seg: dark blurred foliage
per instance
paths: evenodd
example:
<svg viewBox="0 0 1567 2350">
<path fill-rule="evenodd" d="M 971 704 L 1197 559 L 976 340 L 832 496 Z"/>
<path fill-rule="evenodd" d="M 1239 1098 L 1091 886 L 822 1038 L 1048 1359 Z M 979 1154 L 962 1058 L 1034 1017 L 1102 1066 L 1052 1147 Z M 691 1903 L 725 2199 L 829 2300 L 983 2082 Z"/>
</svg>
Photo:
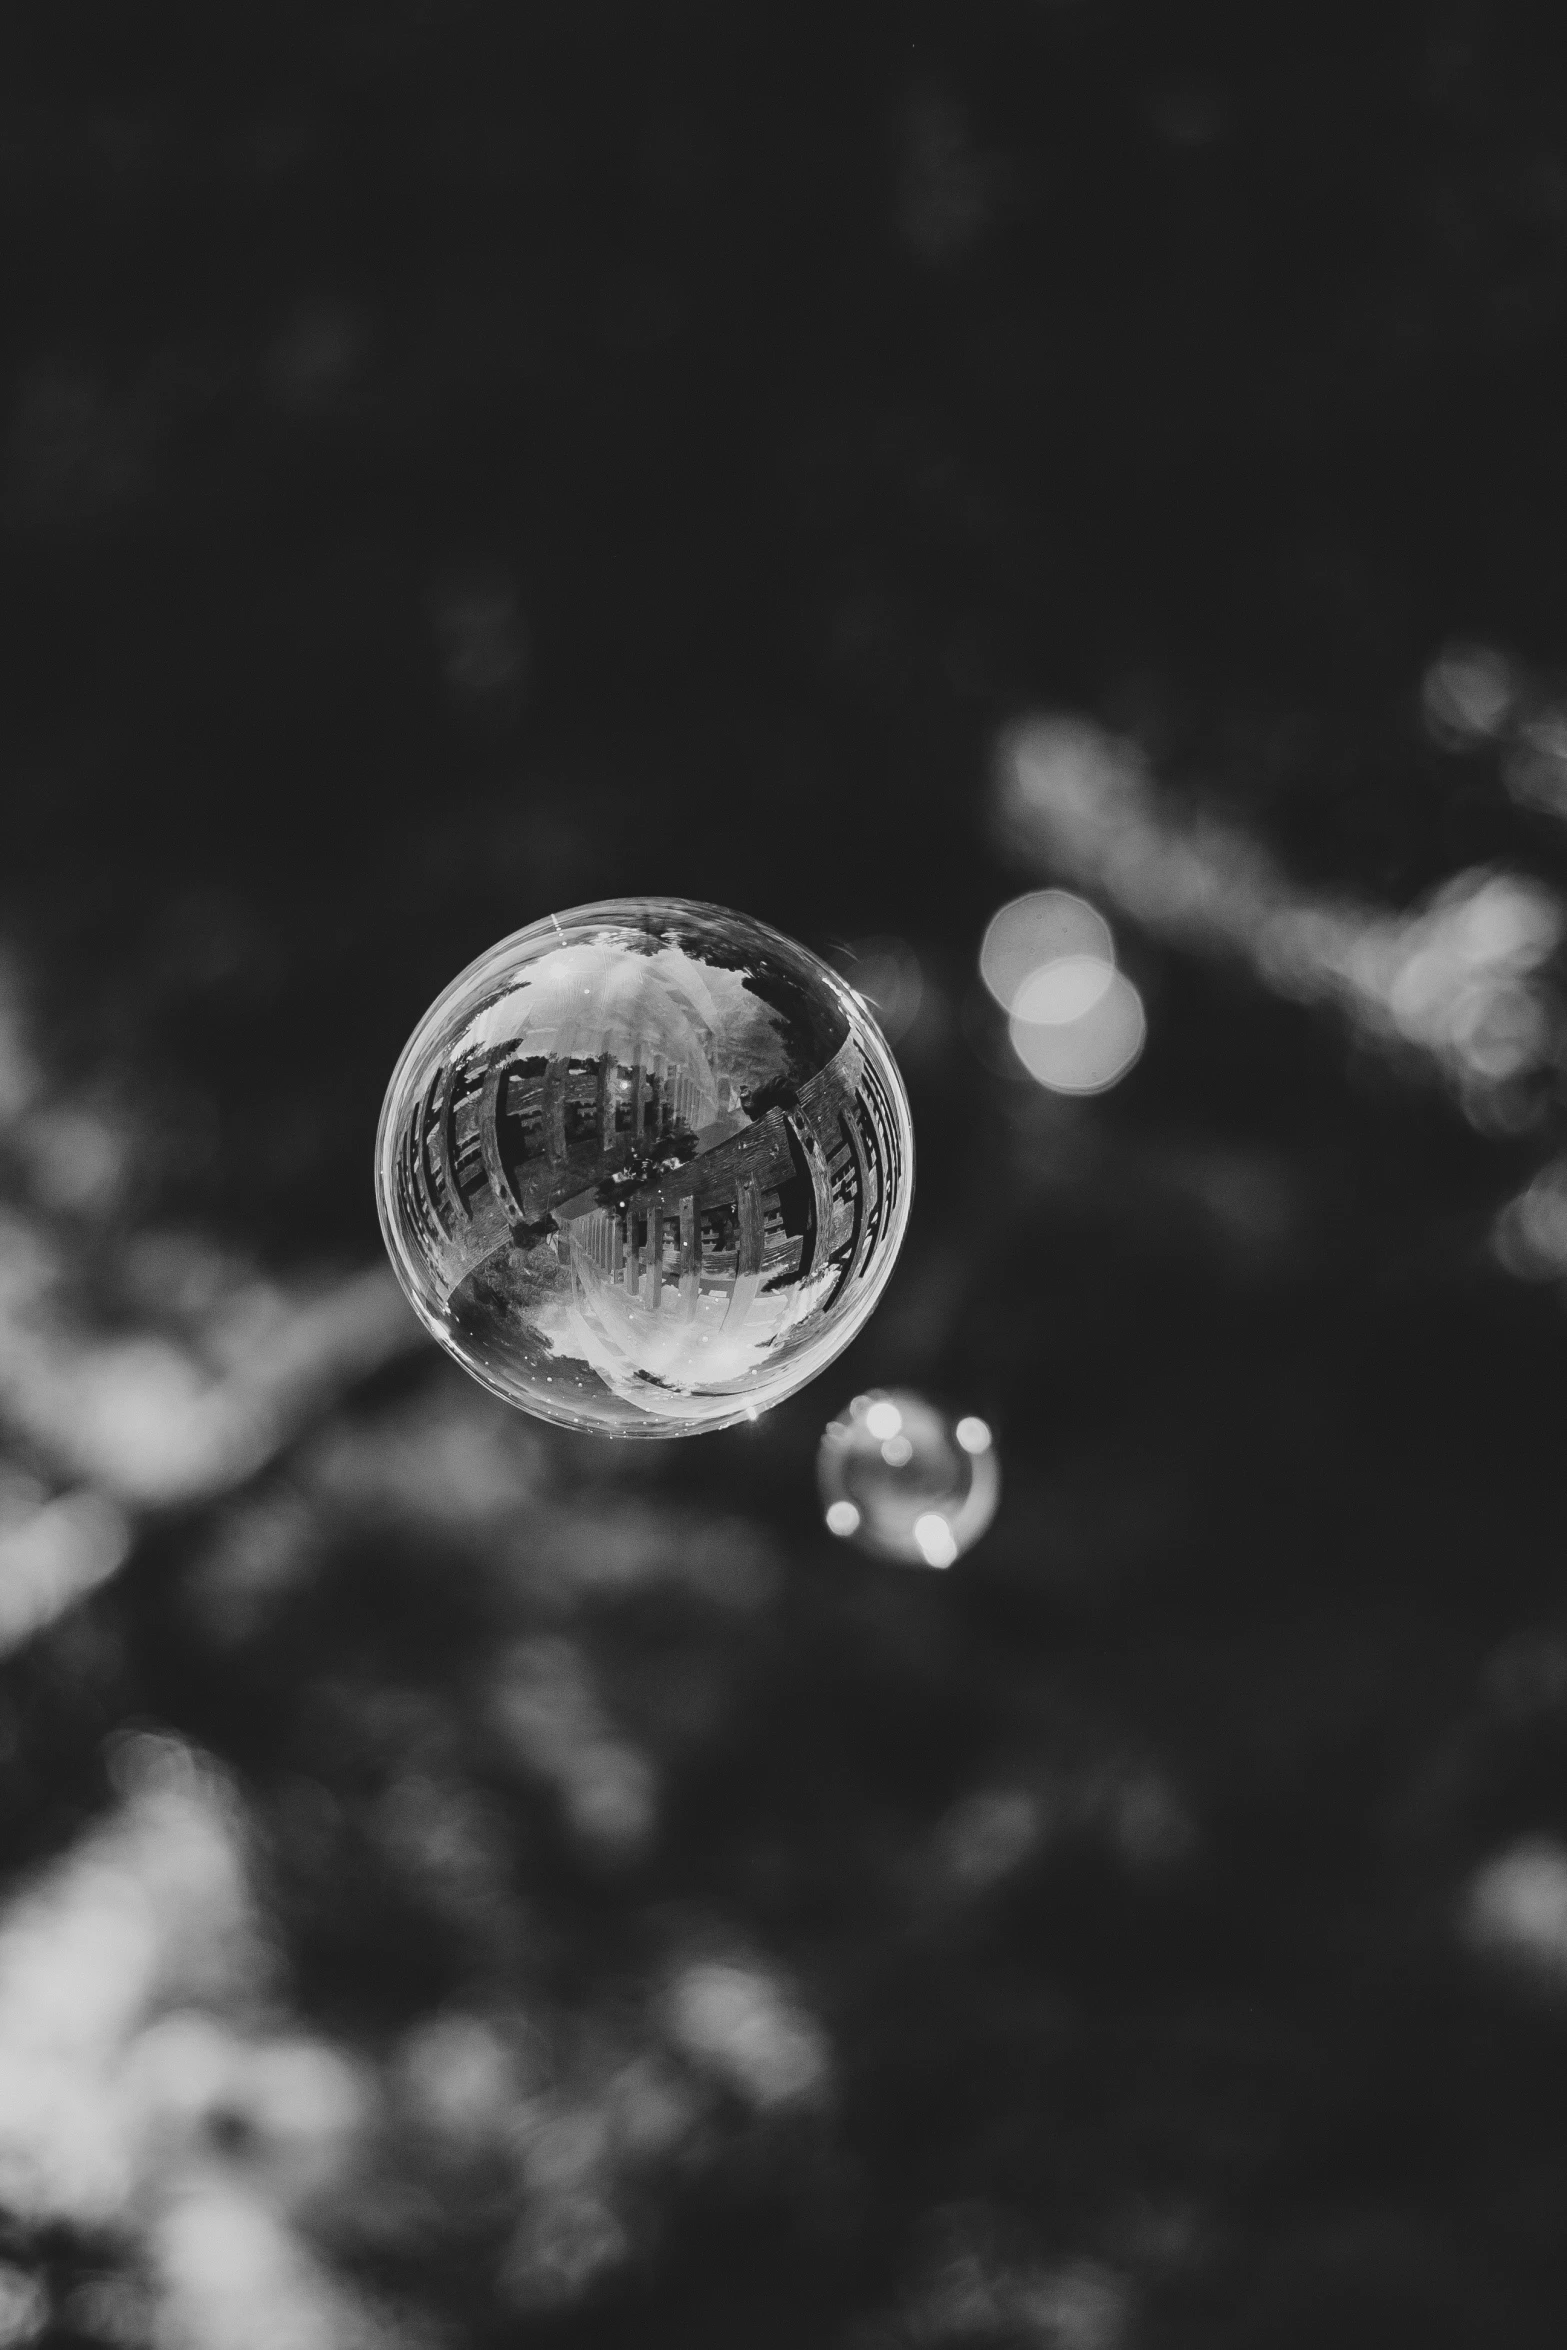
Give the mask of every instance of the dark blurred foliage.
<svg viewBox="0 0 1567 2350">
<path fill-rule="evenodd" d="M 142 9 L 23 1 L 0 22 L 0 173 L 5 225 L 0 917 L 5 948 L 0 1747 L 0 2338 L 224 2350 L 498 2342 L 1090 2350 L 1555 2344 L 1566 2316 L 1567 1667 L 1557 1454 L 1566 1243 L 1496 1260 L 1493 1222 L 1559 1136 L 1559 1088 L 1490 1120 L 1431 1067 L 1132 914 L 1120 944 L 1149 1008 L 1147 1054 L 1114 1094 L 1079 1105 L 1008 1074 L 971 982 L 986 916 L 1029 880 L 991 821 L 995 743 L 1031 710 L 1077 710 L 1141 749 L 1169 802 L 1259 844 L 1300 890 L 1398 915 L 1481 867 L 1567 887 L 1551 794 L 1432 724 L 1421 680 L 1454 640 L 1496 644 L 1543 708 L 1566 656 L 1567 94 L 1544 8 L 1172 9 L 1095 0 L 833 9 L 348 0 Z M 382 1086 L 419 1011 L 474 953 L 551 907 L 643 889 L 736 904 L 831 953 L 904 940 L 925 985 L 904 1040 L 921 1185 L 903 1266 L 855 1353 L 754 1431 L 628 1456 L 524 1424 L 430 1357 L 380 1273 L 369 1164 Z M 1007 1485 L 995 1531 L 947 1577 L 873 1565 L 820 1532 L 811 1460 L 827 1412 L 872 1381 L 917 1385 L 996 1425 Z"/>
</svg>

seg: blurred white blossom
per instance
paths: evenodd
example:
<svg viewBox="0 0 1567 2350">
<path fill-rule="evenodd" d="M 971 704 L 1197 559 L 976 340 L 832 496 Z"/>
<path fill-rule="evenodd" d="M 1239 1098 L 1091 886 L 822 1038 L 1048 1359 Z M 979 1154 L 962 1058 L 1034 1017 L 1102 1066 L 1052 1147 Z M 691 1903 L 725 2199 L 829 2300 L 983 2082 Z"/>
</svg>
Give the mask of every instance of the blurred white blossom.
<svg viewBox="0 0 1567 2350">
<path fill-rule="evenodd" d="M 631 1858 L 647 1848 L 657 1826 L 657 1785 L 652 1763 L 610 1724 L 592 1685 L 584 1658 L 572 1642 L 543 1636 L 517 1644 L 504 1661 L 492 1685 L 488 1713 L 504 1744 L 527 1769 L 554 1786 L 570 1830 L 587 1849 L 608 1858 Z"/>
<path fill-rule="evenodd" d="M 736 1962 L 702 1961 L 687 1966 L 672 1983 L 667 2010 L 670 2036 L 681 2050 L 752 2104 L 765 2109 L 811 2098 L 825 2086 L 830 2072 L 830 2048 L 820 2024 L 790 1998 L 771 1975 L 758 1966 Z"/>
<path fill-rule="evenodd" d="M 1462 1924 L 1469 1940 L 1483 1953 L 1527 1967 L 1557 1989 L 1567 1989 L 1567 1849 L 1553 1838 L 1541 1836 L 1522 1840 L 1481 1865 L 1472 1878 L 1463 1897 Z"/>
</svg>

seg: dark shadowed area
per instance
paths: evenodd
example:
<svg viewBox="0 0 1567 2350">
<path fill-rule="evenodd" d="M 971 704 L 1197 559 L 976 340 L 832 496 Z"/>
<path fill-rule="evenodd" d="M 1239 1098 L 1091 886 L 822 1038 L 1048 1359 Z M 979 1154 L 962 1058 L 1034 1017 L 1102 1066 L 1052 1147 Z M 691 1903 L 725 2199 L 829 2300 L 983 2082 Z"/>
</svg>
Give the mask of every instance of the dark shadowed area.
<svg viewBox="0 0 1567 2350">
<path fill-rule="evenodd" d="M 1544 8 L 1228 10 L 1095 0 L 779 9 L 584 0 L 232 0 L 208 9 L 22 0 L 0 22 L 0 773 L 0 2341 L 87 2350 L 608 2350 L 630 2341 L 711 2350 L 1555 2350 L 1567 2319 L 1567 1583 L 1559 1505 L 1567 1230 L 1567 89 Z M 814 947 L 879 1004 L 914 1104 L 919 1191 L 892 1287 L 847 1356 L 752 1429 L 628 1448 L 524 1420 L 435 1354 L 386 1269 L 371 1190 L 374 1126 L 395 1056 L 433 995 L 496 938 L 557 908 L 650 891 L 738 907 Z M 909 1388 L 993 1428 L 1005 1483 L 992 1529 L 946 1572 L 874 1559 L 823 1527 L 814 1460 L 826 1421 L 875 1387 Z"/>
</svg>

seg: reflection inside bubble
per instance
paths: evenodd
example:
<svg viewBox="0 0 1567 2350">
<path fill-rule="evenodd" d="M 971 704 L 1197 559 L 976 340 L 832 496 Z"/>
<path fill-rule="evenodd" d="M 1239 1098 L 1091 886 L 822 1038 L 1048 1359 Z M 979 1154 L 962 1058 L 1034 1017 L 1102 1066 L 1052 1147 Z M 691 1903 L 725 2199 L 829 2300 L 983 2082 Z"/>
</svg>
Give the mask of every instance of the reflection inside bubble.
<svg viewBox="0 0 1567 2350">
<path fill-rule="evenodd" d="M 583 908 L 514 934 L 465 972 L 432 1008 L 406 1048 L 386 1099 L 378 1156 L 378 1193 L 388 1250 L 409 1297 L 433 1334 L 482 1382 L 519 1407 L 560 1423 L 617 1435 L 664 1436 L 750 1419 L 819 1372 L 864 1322 L 891 1270 L 909 1208 L 913 1136 L 902 1082 L 880 1033 L 855 993 L 805 950 L 759 924 L 715 908 L 641 899 Z"/>
<path fill-rule="evenodd" d="M 860 1395 L 826 1428 L 818 1452 L 818 1482 L 827 1530 L 877 1556 L 941 1569 L 951 1565 L 987 1530 L 999 1500 L 1001 1478 L 989 1425 L 973 1414 L 954 1420 L 921 1396 L 901 1391 Z"/>
</svg>

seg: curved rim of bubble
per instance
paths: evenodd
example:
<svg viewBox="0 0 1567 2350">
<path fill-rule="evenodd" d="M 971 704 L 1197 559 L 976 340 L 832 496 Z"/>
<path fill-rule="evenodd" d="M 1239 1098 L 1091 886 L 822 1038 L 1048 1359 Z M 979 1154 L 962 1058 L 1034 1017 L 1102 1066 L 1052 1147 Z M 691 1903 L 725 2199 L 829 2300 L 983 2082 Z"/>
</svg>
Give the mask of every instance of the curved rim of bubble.
<svg viewBox="0 0 1567 2350">
<path fill-rule="evenodd" d="M 462 968 L 417 1018 L 395 1063 L 379 1109 L 374 1152 L 374 1191 L 381 1235 L 400 1288 L 425 1330 L 465 1374 L 512 1409 L 582 1436 L 613 1441 L 668 1441 L 705 1435 L 756 1421 L 823 1373 L 866 1324 L 890 1279 L 905 1237 L 915 1188 L 914 1133 L 901 1072 L 872 1007 L 835 969 L 799 941 L 758 918 L 718 903 L 652 894 L 591 901 L 566 909 L 554 909 L 499 939 Z M 672 917 L 714 923 L 741 922 L 765 943 L 807 964 L 851 1018 L 865 1022 L 899 1112 L 908 1171 L 888 1234 L 890 1244 L 826 1360 L 781 1370 L 764 1403 L 737 1402 L 735 1410 L 694 1421 L 585 1425 L 576 1414 L 531 1397 L 526 1403 L 461 1351 L 420 1294 L 414 1272 L 389 1216 L 388 1151 L 394 1105 L 406 1071 L 452 1004 L 492 967 L 499 972 L 522 944 L 555 932 L 565 944 L 564 925 L 599 922 L 632 929 L 636 917 Z"/>
<path fill-rule="evenodd" d="M 990 1443 L 978 1454 L 962 1448 L 970 1464 L 970 1489 L 956 1512 L 943 1515 L 955 1546 L 954 1563 L 986 1533 L 999 1505 L 1002 1479 L 993 1429 Z M 841 1475 L 850 1450 L 853 1406 L 907 1398 L 939 1412 L 950 1428 L 957 1425 L 953 1413 L 910 1390 L 877 1388 L 861 1391 L 843 1413 L 835 1416 L 824 1432 L 818 1448 L 817 1467 L 818 1495 L 824 1505 L 849 1497 Z M 859 1524 L 844 1538 L 868 1554 L 903 1564 L 916 1564 L 913 1553 L 876 1535 L 870 1522 L 862 1512 Z"/>
</svg>

